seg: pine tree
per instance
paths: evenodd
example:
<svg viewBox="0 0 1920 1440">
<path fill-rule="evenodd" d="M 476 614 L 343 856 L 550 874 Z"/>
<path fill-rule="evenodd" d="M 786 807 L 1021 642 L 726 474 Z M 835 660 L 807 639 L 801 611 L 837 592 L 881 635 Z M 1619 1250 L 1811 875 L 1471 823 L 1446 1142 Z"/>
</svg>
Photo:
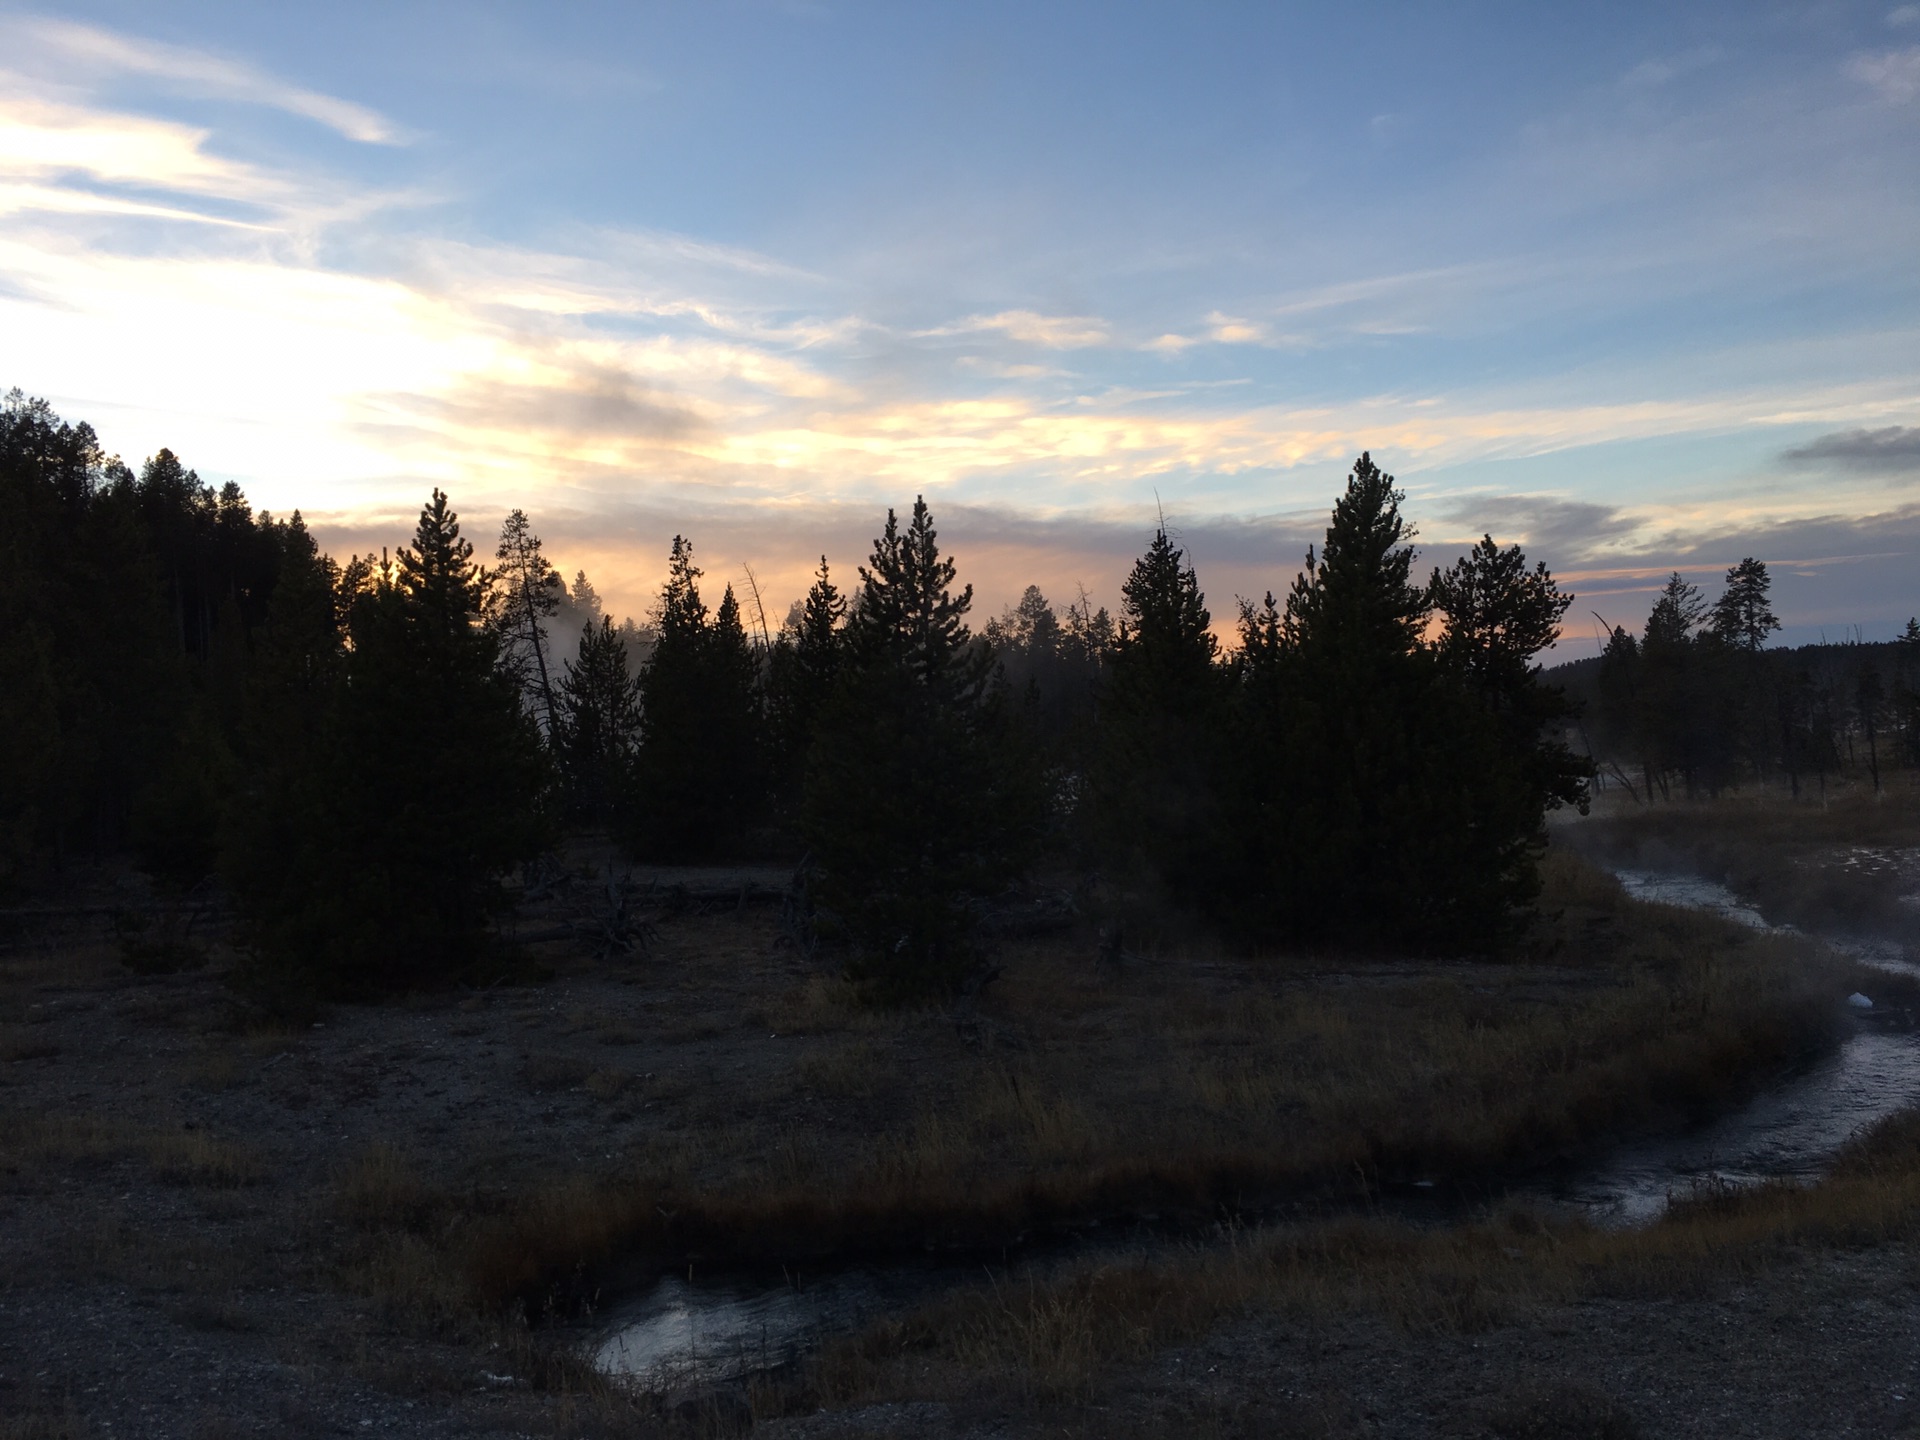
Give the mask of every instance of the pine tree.
<svg viewBox="0 0 1920 1440">
<path fill-rule="evenodd" d="M 12 391 L 0 400 L 0 599 L 6 618 L 0 649 L 7 679 L 0 692 L 0 886 L 22 880 L 45 864 L 58 865 L 75 852 L 103 854 L 125 843 L 135 797 L 167 761 L 188 687 L 187 666 L 133 474 L 102 451 L 90 426 L 64 422 L 46 402 Z"/>
<path fill-rule="evenodd" d="M 557 749 L 573 813 L 604 823 L 617 819 L 631 789 L 631 769 L 641 730 L 638 681 L 629 673 L 626 646 L 609 618 L 603 616 L 598 623 L 583 626 L 576 660 L 566 661 L 558 699 Z"/>
<path fill-rule="evenodd" d="M 1453 948 L 1494 947 L 1510 934 L 1529 892 L 1541 810 L 1555 792 L 1576 795 L 1559 746 L 1542 740 L 1538 723 L 1557 707 L 1534 687 L 1532 655 L 1554 632 L 1565 604 L 1544 572 L 1488 542 L 1424 587 L 1412 582 L 1413 548 L 1393 480 L 1364 453 L 1355 465 L 1318 552 L 1311 551 L 1284 604 L 1243 605 L 1229 749 L 1220 766 L 1224 843 L 1215 908 L 1260 936 L 1325 934 Z M 1425 639 L 1436 601 L 1451 607 L 1437 644 Z"/>
<path fill-rule="evenodd" d="M 1122 585 L 1123 607 L 1120 628 L 1112 653 L 1111 696 L 1120 703 L 1173 712 L 1201 704 L 1212 681 L 1219 648 L 1195 571 L 1162 527 Z"/>
<path fill-rule="evenodd" d="M 951 591 L 957 572 L 953 561 L 942 556 L 924 497 L 916 497 L 909 528 L 903 535 L 890 508 L 883 532 L 876 540 L 868 566 L 858 567 L 863 589 L 849 619 L 847 639 L 858 665 L 873 665 L 885 661 L 904 665 L 916 678 L 958 701 L 977 699 L 991 669 L 991 654 L 983 647 L 975 647 L 964 619 L 973 602 L 971 584 L 956 596 Z"/>
<path fill-rule="evenodd" d="M 1781 624 L 1769 606 L 1770 578 L 1764 563 L 1749 556 L 1727 571 L 1725 588 L 1706 620 L 1707 651 L 1696 657 L 1705 708 L 1703 723 L 1711 730 L 1709 755 L 1722 764 L 1741 759 L 1756 778 L 1764 780 L 1775 753 L 1774 735 L 1777 706 L 1772 691 L 1776 671 L 1761 655 L 1767 639 Z"/>
<path fill-rule="evenodd" d="M 1278 628 L 1282 665 L 1272 714 L 1259 729 L 1266 782 L 1252 789 L 1271 796 L 1265 883 L 1256 894 L 1293 929 L 1345 931 L 1360 935 L 1431 938 L 1447 925 L 1436 912 L 1434 863 L 1448 838 L 1439 751 L 1446 749 L 1457 719 L 1434 683 L 1434 668 L 1421 643 L 1432 605 L 1424 589 L 1410 581 L 1414 554 L 1393 481 L 1364 452 L 1354 466 L 1317 554 L 1312 550 L 1289 592 Z M 1455 754 L 1448 763 L 1472 765 L 1477 757 Z"/>
<path fill-rule="evenodd" d="M 1692 643 L 1697 629 L 1710 612 L 1697 586 L 1685 580 L 1679 572 L 1673 572 L 1651 611 L 1645 628 L 1644 643 L 1648 648 L 1677 650 Z"/>
<path fill-rule="evenodd" d="M 851 971 L 892 994 L 940 991 L 961 984 L 980 962 L 971 906 L 1006 883 L 1024 865 L 1040 823 L 1039 789 L 998 698 L 985 683 L 993 658 L 965 626 L 972 588 L 954 594 L 955 565 L 941 555 L 929 511 L 920 499 L 904 536 L 892 511 L 862 577 L 865 587 L 849 623 L 845 666 L 820 721 L 805 783 L 801 827 L 817 870 L 818 892 L 834 928 L 852 943 Z"/>
<path fill-rule="evenodd" d="M 770 715 L 781 791 L 787 801 L 795 800 L 822 713 L 837 686 L 846 647 L 842 629 L 848 606 L 833 582 L 825 555 L 800 608 L 796 623 L 782 629 L 769 658 Z"/>
<path fill-rule="evenodd" d="M 1435 653 L 1443 676 L 1476 702 L 1492 733 L 1460 737 L 1484 754 L 1483 772 L 1473 778 L 1474 807 L 1457 818 L 1456 852 L 1473 867 L 1481 914 L 1468 922 L 1498 926 L 1503 919 L 1516 916 L 1538 891 L 1537 860 L 1545 845 L 1544 816 L 1553 809 L 1575 804 L 1585 812 L 1593 763 L 1569 750 L 1562 728 L 1576 711 L 1561 689 L 1543 683 L 1537 657 L 1555 643 L 1572 596 L 1561 592 L 1543 563 L 1530 570 L 1518 545 L 1503 550 L 1488 535 L 1448 571 L 1434 570 L 1428 598 L 1445 619 Z M 1481 729 L 1465 714 L 1461 720 L 1475 733 Z"/>
<path fill-rule="evenodd" d="M 719 613 L 711 617 L 697 587 L 703 573 L 694 563 L 691 543 L 676 535 L 669 554 L 669 573 L 660 599 L 657 640 L 641 673 L 641 744 L 635 761 L 636 797 L 627 832 L 630 847 L 644 859 L 682 864 L 740 852 L 766 809 L 757 664 L 741 624 L 738 605 L 729 586 Z"/>
<path fill-rule="evenodd" d="M 1748 556 L 1727 571 L 1725 591 L 1713 606 L 1708 621 L 1711 632 L 1723 643 L 1733 648 L 1753 652 L 1762 649 L 1769 635 L 1780 628 L 1780 622 L 1769 606 L 1771 580 L 1763 562 Z"/>
<path fill-rule="evenodd" d="M 420 515 L 413 543 L 388 567 L 350 566 L 342 579 L 347 640 L 320 781 L 300 789 L 298 865 L 254 886 L 248 922 L 268 964 L 303 975 L 323 992 L 373 993 L 475 971 L 496 953 L 487 922 L 506 905 L 501 874 L 538 853 L 549 837 L 544 802 L 548 776 L 538 732 L 521 705 L 518 683 L 500 664 L 498 637 L 488 625 L 489 576 L 477 566 L 444 495 L 437 490 Z M 294 668 L 332 665 L 321 630 L 291 621 L 286 651 Z M 309 625 L 318 619 L 319 602 L 309 587 L 301 606 Z"/>
<path fill-rule="evenodd" d="M 332 849 L 341 829 L 332 782 L 338 770 L 339 708 L 344 698 L 346 657 L 340 569 L 319 552 L 297 511 L 287 527 L 283 564 L 248 676 L 239 748 L 239 782 L 223 828 L 222 874 L 240 909 L 242 938 L 264 965 L 276 989 L 318 990 L 327 969 L 328 942 L 337 929 L 342 895 L 331 889 L 341 860 Z"/>
<path fill-rule="evenodd" d="M 1107 658 L 1100 696 L 1100 730 L 1086 820 L 1092 846 L 1129 871 L 1145 868 L 1183 901 L 1199 902 L 1220 878 L 1222 831 L 1218 780 L 1225 677 L 1218 667 L 1218 645 L 1196 574 L 1163 526 L 1123 582 L 1121 622 Z"/>
<path fill-rule="evenodd" d="M 1640 721 L 1637 727 L 1646 748 L 1645 760 L 1664 794 L 1670 793 L 1670 778 L 1678 774 L 1690 795 L 1702 784 L 1717 785 L 1718 776 L 1715 716 L 1709 710 L 1713 688 L 1708 656 L 1697 633 L 1711 612 L 1696 586 L 1674 571 L 1650 611 L 1641 643 Z"/>
<path fill-rule="evenodd" d="M 549 665 L 546 623 L 568 596 L 564 582 L 545 557 L 541 538 L 533 533 L 527 514 L 516 507 L 504 523 L 496 551 L 499 603 L 495 621 L 500 635 L 503 660 L 531 698 L 542 731 L 550 735 L 557 711 Z"/>
</svg>

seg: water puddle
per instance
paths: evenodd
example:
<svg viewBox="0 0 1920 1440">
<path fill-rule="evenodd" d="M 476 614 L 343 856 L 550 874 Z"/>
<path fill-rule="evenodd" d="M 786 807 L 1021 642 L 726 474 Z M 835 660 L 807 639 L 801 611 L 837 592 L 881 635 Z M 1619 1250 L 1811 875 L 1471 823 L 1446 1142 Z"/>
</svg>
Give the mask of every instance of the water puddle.
<svg viewBox="0 0 1920 1440">
<path fill-rule="evenodd" d="M 603 1337 L 594 1352 L 594 1365 L 604 1373 L 632 1377 L 656 1389 L 718 1383 L 766 1373 L 794 1362 L 828 1336 L 847 1331 L 983 1276 L 980 1269 L 910 1265 L 833 1270 L 814 1277 L 788 1272 L 772 1277 L 761 1274 L 672 1275 L 613 1309 L 605 1318 Z"/>
<path fill-rule="evenodd" d="M 1920 1032 L 1863 1027 L 1830 1055 L 1783 1081 L 1741 1109 L 1686 1133 L 1621 1144 L 1574 1176 L 1516 1191 L 1555 1207 L 1572 1207 L 1604 1225 L 1640 1225 L 1656 1220 L 1671 1199 L 1704 1184 L 1750 1184 L 1772 1179 L 1813 1180 L 1844 1142 L 1883 1116 L 1920 1101 Z M 971 1284 L 989 1283 L 981 1269 L 908 1264 L 829 1271 L 818 1276 L 669 1276 L 606 1315 L 594 1357 L 600 1369 L 662 1391 L 721 1383 L 789 1365 L 824 1339 Z M 1705 879 L 1636 870 L 1616 871 L 1629 894 L 1641 900 L 1705 910 L 1756 929 L 1775 930 L 1755 908 L 1726 887 Z M 1904 946 L 1889 941 L 1827 941 L 1837 949 L 1882 969 L 1920 975 Z"/>
</svg>

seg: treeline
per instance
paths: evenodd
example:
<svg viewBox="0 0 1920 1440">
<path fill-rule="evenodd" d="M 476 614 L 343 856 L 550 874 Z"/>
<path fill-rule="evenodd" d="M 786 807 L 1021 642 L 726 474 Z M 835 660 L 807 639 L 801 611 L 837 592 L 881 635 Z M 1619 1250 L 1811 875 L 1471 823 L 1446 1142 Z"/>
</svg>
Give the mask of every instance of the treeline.
<svg viewBox="0 0 1920 1440">
<path fill-rule="evenodd" d="M 582 574 L 566 585 L 518 510 L 484 566 L 439 491 L 423 509 L 411 544 L 392 556 L 325 557 L 299 520 L 253 513 L 236 486 L 214 492 L 164 450 L 137 473 L 101 452 L 93 433 L 14 393 L 0 414 L 0 531 L 8 547 L 0 735 L 7 876 L 16 884 L 71 857 L 131 850 L 162 888 L 224 887 L 260 969 L 329 993 L 365 993 L 473 971 L 502 959 L 495 935 L 514 869 L 550 852 L 569 828 L 605 830 L 637 859 L 665 862 L 804 856 L 817 933 L 842 944 L 851 970 L 886 990 L 952 989 L 979 967 L 981 910 L 1044 856 L 1090 869 L 1253 944 L 1328 938 L 1455 949 L 1496 947 L 1526 915 L 1547 809 L 1584 800 L 1590 766 L 1562 741 L 1572 710 L 1535 664 L 1570 602 L 1543 568 L 1490 540 L 1422 581 L 1392 479 L 1361 456 L 1325 536 L 1282 601 L 1240 604 L 1236 645 L 1222 650 L 1191 564 L 1163 529 L 1131 570 L 1117 617 L 1079 601 L 1058 612 L 1037 589 L 981 631 L 923 501 L 903 524 L 892 512 L 850 588 L 821 564 L 811 588 L 777 630 L 726 586 L 713 606 L 689 541 L 674 538 L 665 585 L 646 626 L 614 626 Z"/>
<path fill-rule="evenodd" d="M 1613 627 L 1601 656 L 1554 672 L 1585 704 L 1587 737 L 1610 779 L 1644 801 L 1717 794 L 1743 783 L 1784 784 L 1796 799 L 1808 785 L 1823 793 L 1830 777 L 1857 777 L 1879 791 L 1886 768 L 1920 766 L 1920 620 L 1910 619 L 1900 641 L 1769 649 L 1766 642 L 1780 627 L 1770 603 L 1771 580 L 1764 563 L 1749 557 L 1728 570 L 1721 594 L 1712 602 L 1677 572 L 1669 578 L 1638 637 L 1622 626 Z"/>
</svg>

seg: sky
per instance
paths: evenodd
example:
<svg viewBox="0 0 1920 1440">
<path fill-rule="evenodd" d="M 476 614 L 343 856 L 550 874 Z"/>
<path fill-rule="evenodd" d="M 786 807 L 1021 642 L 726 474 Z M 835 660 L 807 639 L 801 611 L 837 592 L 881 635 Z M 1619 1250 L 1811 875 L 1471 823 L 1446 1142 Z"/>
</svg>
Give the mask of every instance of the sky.
<svg viewBox="0 0 1920 1440">
<path fill-rule="evenodd" d="M 335 554 L 403 542 L 428 491 L 444 487 L 484 551 L 508 508 L 524 507 L 562 569 L 584 568 L 616 614 L 647 609 L 674 532 L 690 535 L 713 592 L 753 572 L 775 624 L 823 554 L 848 579 L 886 515 L 924 493 L 985 619 L 1035 582 L 1054 600 L 1117 604 L 1125 569 L 1163 519 L 1191 554 L 1216 617 L 1290 580 L 1362 449 L 1399 478 L 1426 563 L 1446 565 L 1482 532 L 1525 547 L 1578 595 L 1562 654 L 1590 652 L 1600 620 L 1637 626 L 1672 568 L 1706 587 L 1746 554 L 1768 561 L 1787 641 L 1889 636 L 1920 607 L 1920 4 L 855 4 L 785 0 L 608 5 L 85 3 L 27 9 L 0 4 L 0 385 L 43 396 L 135 465 L 162 446 L 280 515 L 298 507 Z"/>
</svg>

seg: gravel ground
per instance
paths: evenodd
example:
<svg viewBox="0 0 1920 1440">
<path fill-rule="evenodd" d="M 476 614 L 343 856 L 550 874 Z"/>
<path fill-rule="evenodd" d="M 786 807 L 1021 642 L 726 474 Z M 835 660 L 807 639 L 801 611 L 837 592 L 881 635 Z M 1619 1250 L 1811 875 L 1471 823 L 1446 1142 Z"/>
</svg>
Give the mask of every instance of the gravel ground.
<svg viewBox="0 0 1920 1440">
<path fill-rule="evenodd" d="M 665 923 L 652 960 L 603 962 L 559 955 L 547 983 L 329 1011 L 319 1025 L 267 1025 L 238 1005 L 217 971 L 147 978 L 128 973 L 96 920 L 19 922 L 0 960 L 0 1440 L 63 1436 L 542 1436 L 645 1433 L 652 1425 L 615 1422 L 584 1399 L 528 1389 L 487 1342 L 397 1322 L 342 1277 L 347 1228 L 330 1199 L 341 1168 L 387 1144 L 447 1183 L 508 1190 L 534 1176 L 577 1174 L 738 1113 L 765 1128 L 807 1124 L 825 1103 L 792 1083 L 801 1040 L 778 1033 L 759 1003 L 807 974 L 763 909 Z M 1251 1316 L 1136 1369 L 1106 1375 L 1082 1402 L 896 1405 L 762 1422 L 768 1436 L 1501 1436 L 1831 1436 L 1920 1434 L 1920 1267 L 1906 1250 L 1800 1253 L 1714 1293 L 1675 1300 L 1589 1302 L 1541 1312 L 1522 1324 L 1474 1336 L 1409 1335 L 1382 1322 L 1353 1318 L 1311 1328 Z M 960 1046 L 952 1021 L 931 1017 L 916 1044 Z"/>
<path fill-rule="evenodd" d="M 1504 1440 L 1622 1440 L 1632 1436 L 1829 1437 L 1920 1435 L 1920 1259 L 1903 1246 L 1870 1251 L 1801 1253 L 1717 1293 L 1681 1299 L 1587 1302 L 1542 1310 L 1525 1323 L 1471 1335 L 1417 1335 L 1368 1317 L 1309 1327 L 1258 1316 L 1223 1329 L 1200 1344 L 1168 1351 L 1137 1371 L 1106 1377 L 1084 1404 L 1030 1409 L 921 1403 L 772 1421 L 759 1427 L 772 1440 L 819 1440 L 878 1435 L 974 1440 L 986 1436 L 1375 1437 L 1500 1437 Z"/>
</svg>

